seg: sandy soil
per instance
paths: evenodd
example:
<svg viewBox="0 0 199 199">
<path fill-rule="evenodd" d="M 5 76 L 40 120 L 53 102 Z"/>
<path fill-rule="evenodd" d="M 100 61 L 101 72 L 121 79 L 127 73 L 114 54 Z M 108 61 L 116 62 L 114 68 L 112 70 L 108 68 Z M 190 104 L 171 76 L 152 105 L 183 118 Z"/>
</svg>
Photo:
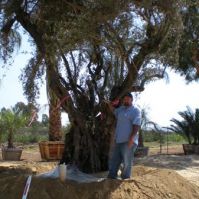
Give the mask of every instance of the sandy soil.
<svg viewBox="0 0 199 199">
<path fill-rule="evenodd" d="M 192 183 L 198 186 L 199 186 L 199 156 L 197 155 L 153 155 L 148 157 L 138 158 L 134 161 L 136 165 L 140 165 L 147 166 L 155 168 L 162 168 L 169 169 L 175 171 L 183 177 L 190 181 Z"/>
<path fill-rule="evenodd" d="M 35 177 L 34 174 L 43 173 L 51 170 L 56 167 L 58 162 L 48 162 L 42 161 L 39 153 L 38 146 L 32 145 L 33 146 L 28 146 L 24 149 L 21 161 L 14 162 L 8 161 L 2 161 L 0 158 L 0 199 L 16 199 L 21 198 L 28 175 L 33 173 L 33 177 L 28 197 L 28 199 L 57 199 L 74 198 L 78 199 L 82 198 L 89 199 L 96 199 L 94 198 L 103 199 L 145 199 L 153 198 L 158 199 L 162 198 L 185 199 L 199 199 L 199 156 L 195 155 L 190 156 L 178 155 L 162 155 L 152 152 L 149 156 L 135 159 L 135 165 L 133 171 L 133 179 L 125 181 L 105 179 L 104 181 L 92 183 L 77 183 L 70 181 L 62 182 L 58 179 L 48 179 Z M 106 176 L 106 173 L 97 174 L 101 177 Z"/>
</svg>

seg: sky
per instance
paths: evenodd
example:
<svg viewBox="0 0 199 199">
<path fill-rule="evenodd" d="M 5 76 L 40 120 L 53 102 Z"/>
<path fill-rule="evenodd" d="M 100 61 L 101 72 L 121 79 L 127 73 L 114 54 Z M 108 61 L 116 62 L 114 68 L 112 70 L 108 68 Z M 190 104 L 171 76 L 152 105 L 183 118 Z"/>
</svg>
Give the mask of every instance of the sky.
<svg viewBox="0 0 199 199">
<path fill-rule="evenodd" d="M 181 118 L 178 113 L 180 111 L 185 111 L 188 105 L 194 112 L 195 108 L 199 108 L 199 83 L 195 82 L 190 83 L 186 85 L 185 79 L 181 76 L 171 71 L 169 74 L 169 81 L 167 84 L 165 80 L 159 80 L 150 84 L 146 87 L 144 92 L 140 95 L 136 101 L 136 103 L 140 105 L 141 108 L 146 108 L 150 119 L 158 124 L 163 127 L 173 124 L 169 121 L 173 118 L 179 119 Z"/>
<path fill-rule="evenodd" d="M 158 80 L 147 85 L 144 91 L 135 98 L 134 104 L 142 109 L 143 108 L 147 110 L 148 116 L 150 120 L 154 122 L 163 127 L 168 126 L 172 123 L 169 121 L 173 118 L 181 119 L 180 118 L 177 112 L 186 110 L 186 106 L 189 106 L 193 111 L 195 108 L 199 108 L 199 83 L 193 82 L 187 85 L 183 77 L 180 76 L 169 70 L 169 80 L 168 84 L 165 80 Z M 22 86 L 19 80 L 19 75 L 21 74 L 21 70 L 27 63 L 30 56 L 31 50 L 26 42 L 22 42 L 21 50 L 17 53 L 15 53 L 14 62 L 9 69 L 1 68 L 2 63 L 0 60 L 0 110 L 2 107 L 9 108 L 17 103 L 17 102 L 21 101 L 27 104 L 27 100 L 23 94 Z M 41 106 L 39 113 L 40 119 L 42 114 L 47 114 L 49 110 L 45 107 L 48 103 L 46 93 L 45 84 L 40 89 L 40 96 L 37 102 Z M 62 114 L 62 124 L 66 125 L 68 119 L 66 114 Z M 29 49 L 29 54 L 23 54 L 22 51 Z"/>
</svg>

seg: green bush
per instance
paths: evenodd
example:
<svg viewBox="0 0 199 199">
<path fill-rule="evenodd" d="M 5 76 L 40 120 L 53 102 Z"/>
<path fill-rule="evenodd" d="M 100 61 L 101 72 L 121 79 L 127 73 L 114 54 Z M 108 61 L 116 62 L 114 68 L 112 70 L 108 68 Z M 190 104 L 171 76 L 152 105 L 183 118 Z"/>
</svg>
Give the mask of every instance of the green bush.
<svg viewBox="0 0 199 199">
<path fill-rule="evenodd" d="M 176 133 L 171 133 L 169 134 L 168 135 L 168 141 L 171 142 L 184 142 L 185 140 L 186 139 L 182 136 Z"/>
<path fill-rule="evenodd" d="M 156 132 L 152 131 L 148 131 L 143 133 L 145 143 L 146 142 L 150 142 L 159 141 L 160 139 L 160 134 Z"/>
<path fill-rule="evenodd" d="M 165 143 L 168 139 L 169 142 L 183 142 L 185 141 L 184 137 L 176 133 L 171 133 L 167 134 L 165 131 L 165 133 L 161 133 L 161 134 L 157 132 L 151 131 L 144 133 L 144 141 L 147 142 L 160 142 L 161 140 L 161 143 Z"/>
<path fill-rule="evenodd" d="M 43 135 L 35 134 L 36 135 L 32 134 L 25 134 L 21 135 L 16 135 L 15 138 L 16 142 L 22 143 L 25 144 L 33 143 L 37 143 L 44 140 L 48 140 L 48 136 L 47 135 Z"/>
</svg>

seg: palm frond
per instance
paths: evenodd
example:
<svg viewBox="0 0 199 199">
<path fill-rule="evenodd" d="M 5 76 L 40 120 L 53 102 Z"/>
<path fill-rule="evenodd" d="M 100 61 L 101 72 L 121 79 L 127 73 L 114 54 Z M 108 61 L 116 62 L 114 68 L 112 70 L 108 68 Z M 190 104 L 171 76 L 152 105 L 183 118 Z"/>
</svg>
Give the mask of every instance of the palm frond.
<svg viewBox="0 0 199 199">
<path fill-rule="evenodd" d="M 186 136 L 186 139 L 187 137 L 189 143 L 191 144 L 191 140 L 193 139 L 193 143 L 196 144 L 198 144 L 199 142 L 199 109 L 196 109 L 194 113 L 191 108 L 187 106 L 187 110 L 179 112 L 178 113 L 182 118 L 184 120 L 178 120 L 174 118 L 170 120 L 173 124 L 167 129 L 173 130 L 173 131 L 182 135 Z"/>
</svg>

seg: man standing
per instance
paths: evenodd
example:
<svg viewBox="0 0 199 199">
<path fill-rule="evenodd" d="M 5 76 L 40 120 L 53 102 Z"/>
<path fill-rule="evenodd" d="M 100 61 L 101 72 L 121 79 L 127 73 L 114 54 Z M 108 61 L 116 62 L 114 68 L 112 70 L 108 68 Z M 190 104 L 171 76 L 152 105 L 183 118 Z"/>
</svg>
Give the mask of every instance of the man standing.
<svg viewBox="0 0 199 199">
<path fill-rule="evenodd" d="M 133 100 L 133 96 L 130 94 L 132 93 L 128 93 L 124 95 L 123 99 L 123 103 L 120 107 L 115 109 L 114 112 L 117 121 L 116 126 L 114 141 L 115 141 L 112 151 L 112 153 L 109 164 L 109 171 L 108 178 L 116 179 L 117 177 L 117 173 L 119 169 L 121 163 L 123 163 L 123 167 L 121 175 L 122 180 L 123 179 L 127 179 L 131 177 L 132 162 L 133 162 L 134 157 L 134 153 L 137 147 L 138 143 L 138 132 L 141 122 L 141 113 L 139 109 L 133 106 L 132 107 Z M 113 104 L 115 103 L 114 101 Z"/>
</svg>

